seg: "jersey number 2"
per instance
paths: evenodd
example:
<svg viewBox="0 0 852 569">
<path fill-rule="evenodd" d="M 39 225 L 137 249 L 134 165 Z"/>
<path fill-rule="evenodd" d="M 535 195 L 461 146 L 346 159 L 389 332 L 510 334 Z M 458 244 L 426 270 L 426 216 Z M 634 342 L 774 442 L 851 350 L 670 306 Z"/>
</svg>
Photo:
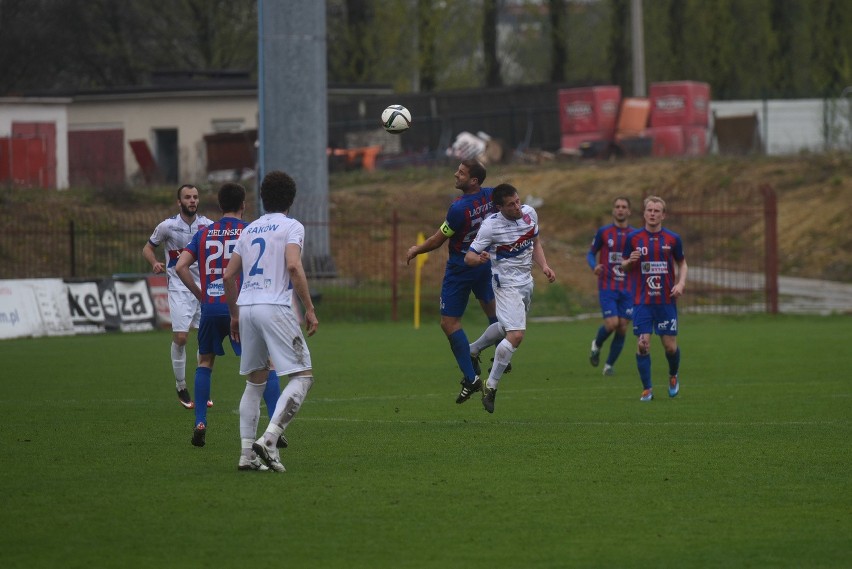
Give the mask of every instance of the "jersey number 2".
<svg viewBox="0 0 852 569">
<path fill-rule="evenodd" d="M 256 238 L 250 244 L 259 246 L 259 251 L 256 259 L 249 272 L 249 276 L 253 276 L 263 274 L 263 268 L 259 266 L 262 257 L 265 251 L 266 246 L 264 238 Z"/>
</svg>

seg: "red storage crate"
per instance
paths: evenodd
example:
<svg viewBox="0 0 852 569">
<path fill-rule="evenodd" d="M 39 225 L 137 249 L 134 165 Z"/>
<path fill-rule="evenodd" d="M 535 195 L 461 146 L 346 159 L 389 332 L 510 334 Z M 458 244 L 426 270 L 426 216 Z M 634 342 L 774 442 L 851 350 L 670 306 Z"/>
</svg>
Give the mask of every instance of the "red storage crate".
<svg viewBox="0 0 852 569">
<path fill-rule="evenodd" d="M 691 81 L 669 82 L 652 83 L 649 88 L 649 98 L 651 102 L 651 112 L 649 125 L 653 127 L 672 126 L 698 126 L 707 127 L 709 123 L 710 89 L 709 84 Z"/>
<path fill-rule="evenodd" d="M 616 120 L 621 96 L 620 86 L 596 86 L 585 88 L 561 89 L 558 94 L 559 102 L 561 130 L 562 134 L 574 134 L 590 132 L 601 132 L 610 137 L 615 129 Z"/>
<path fill-rule="evenodd" d="M 707 154 L 708 146 L 708 128 L 697 126 L 683 126 L 684 148 L 684 154 L 688 156 L 702 156 Z"/>
<path fill-rule="evenodd" d="M 683 128 L 679 126 L 665 126 L 661 127 L 652 127 L 645 130 L 644 135 L 652 138 L 652 155 L 657 157 L 680 156 L 684 154 L 684 135 Z"/>
</svg>

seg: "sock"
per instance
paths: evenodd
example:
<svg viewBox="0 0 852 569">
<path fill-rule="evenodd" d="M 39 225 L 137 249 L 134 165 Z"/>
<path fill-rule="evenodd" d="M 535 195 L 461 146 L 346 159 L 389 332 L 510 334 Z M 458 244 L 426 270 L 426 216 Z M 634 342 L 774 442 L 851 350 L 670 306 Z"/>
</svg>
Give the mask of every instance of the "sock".
<svg viewBox="0 0 852 569">
<path fill-rule="evenodd" d="M 211 386 L 212 368 L 198 367 L 195 372 L 194 390 L 195 400 L 195 418 L 196 426 L 199 422 L 207 424 L 207 402 L 210 396 Z"/>
<path fill-rule="evenodd" d="M 179 346 L 173 342 L 171 344 L 171 357 L 174 375 L 176 382 L 176 387 L 180 390 L 186 387 L 185 377 L 186 357 L 185 346 Z"/>
<path fill-rule="evenodd" d="M 264 435 L 267 446 L 274 447 L 279 437 L 287 427 L 299 410 L 313 383 L 313 376 L 298 376 L 290 379 L 280 396 L 275 412 Z"/>
<path fill-rule="evenodd" d="M 650 354 L 641 355 L 637 354 L 636 356 L 637 366 L 642 384 L 644 389 L 652 389 L 651 376 L 651 359 Z"/>
<path fill-rule="evenodd" d="M 498 344 L 505 336 L 505 331 L 498 321 L 489 325 L 480 337 L 470 345 L 470 352 L 473 354 L 479 354 L 484 349 L 490 346 Z"/>
<path fill-rule="evenodd" d="M 260 412 L 260 403 L 266 384 L 256 384 L 247 380 L 245 389 L 241 399 L 239 408 L 240 416 L 240 436 L 242 440 L 249 439 L 253 442 L 256 438 Z"/>
<path fill-rule="evenodd" d="M 488 388 L 496 389 L 499 381 L 510 361 L 516 348 L 510 342 L 504 338 L 497 346 L 495 350 L 495 355 L 493 365 L 488 379 L 486 383 Z"/>
<path fill-rule="evenodd" d="M 494 324 L 498 322 L 496 315 L 494 316 L 492 316 L 488 317 L 489 324 Z"/>
<path fill-rule="evenodd" d="M 612 367 L 619 356 L 622 350 L 625 343 L 625 335 L 616 333 L 613 338 L 609 354 L 606 363 Z"/>
<path fill-rule="evenodd" d="M 601 325 L 597 332 L 596 336 L 595 341 L 596 346 L 600 349 L 608 338 L 612 332 L 606 330 L 605 326 Z"/>
<path fill-rule="evenodd" d="M 459 368 L 468 382 L 473 382 L 475 377 L 473 366 L 470 359 L 470 345 L 463 329 L 459 329 L 448 337 L 452 351 L 456 359 Z"/>
<path fill-rule="evenodd" d="M 255 441 L 254 437 L 250 438 L 241 438 L 241 455 L 251 459 L 255 458 L 255 454 L 252 448 L 252 445 Z"/>
<path fill-rule="evenodd" d="M 281 394 L 279 378 L 275 370 L 270 370 L 263 396 L 264 401 L 266 405 L 269 419 L 271 419 L 274 413 L 277 402 Z"/>
<path fill-rule="evenodd" d="M 669 365 L 669 375 L 672 376 L 677 375 L 679 370 L 680 352 L 679 346 L 672 354 L 666 353 L 666 357 L 668 361 Z"/>
</svg>

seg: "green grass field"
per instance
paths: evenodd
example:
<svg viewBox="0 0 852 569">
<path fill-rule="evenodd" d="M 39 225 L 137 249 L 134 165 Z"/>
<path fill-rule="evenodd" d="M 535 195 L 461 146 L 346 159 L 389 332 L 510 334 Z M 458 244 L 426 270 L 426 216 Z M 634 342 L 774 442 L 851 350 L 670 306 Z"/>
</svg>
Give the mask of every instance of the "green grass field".
<svg viewBox="0 0 852 569">
<path fill-rule="evenodd" d="M 287 474 L 239 472 L 238 402 L 243 386 L 233 354 L 217 361 L 206 448 L 189 445 L 194 415 L 177 404 L 168 360 L 170 335 L 164 332 L 0 341 L 0 446 L 1 452 L 0 567 L 390 567 L 491 568 L 516 567 L 849 567 L 852 562 L 852 493 L 850 489 L 852 390 L 852 321 L 849 317 L 687 316 L 681 317 L 681 395 L 670 401 L 665 390 L 666 362 L 657 338 L 652 351 L 657 400 L 641 404 L 631 337 L 611 379 L 588 364 L 588 346 L 599 322 L 533 323 L 501 384 L 494 415 L 485 414 L 477 397 L 456 406 L 458 373 L 438 324 L 430 321 L 417 331 L 406 324 L 328 324 L 310 340 L 317 382 L 287 434 L 291 445 L 282 455 Z M 467 333 L 479 332 L 483 322 L 470 318 Z"/>
</svg>

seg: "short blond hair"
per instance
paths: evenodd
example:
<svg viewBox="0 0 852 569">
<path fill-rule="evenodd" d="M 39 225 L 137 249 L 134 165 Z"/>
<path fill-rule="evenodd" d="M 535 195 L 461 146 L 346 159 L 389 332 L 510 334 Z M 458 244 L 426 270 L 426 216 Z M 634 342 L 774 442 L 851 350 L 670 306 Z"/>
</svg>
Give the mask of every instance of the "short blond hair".
<svg viewBox="0 0 852 569">
<path fill-rule="evenodd" d="M 663 209 L 664 214 L 666 211 L 666 202 L 661 197 L 652 195 L 645 198 L 643 202 L 643 208 L 647 208 L 647 205 L 652 202 L 661 204 Z"/>
</svg>

